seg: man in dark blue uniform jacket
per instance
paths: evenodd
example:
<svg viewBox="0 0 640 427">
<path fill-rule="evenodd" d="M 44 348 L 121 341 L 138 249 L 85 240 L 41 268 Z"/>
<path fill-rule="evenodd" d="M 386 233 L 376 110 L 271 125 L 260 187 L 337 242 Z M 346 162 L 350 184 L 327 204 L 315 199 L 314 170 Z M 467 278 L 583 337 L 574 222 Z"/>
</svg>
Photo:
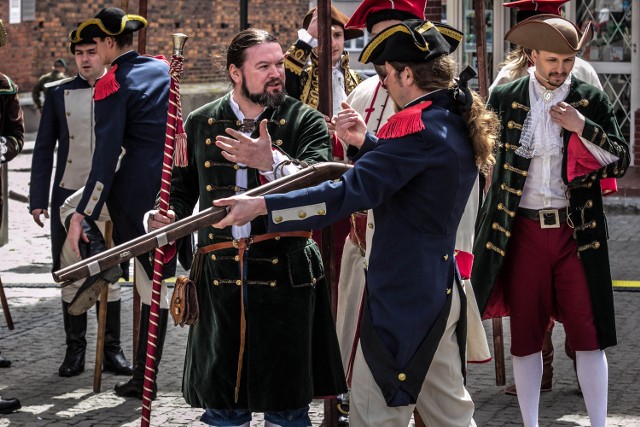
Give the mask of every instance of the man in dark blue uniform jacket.
<svg viewBox="0 0 640 427">
<path fill-rule="evenodd" d="M 367 274 L 367 289 L 360 326 L 360 344 L 354 364 L 349 421 L 358 426 L 406 426 L 415 407 L 429 425 L 464 426 L 475 425 L 472 418 L 474 406 L 464 386 L 466 302 L 454 260 L 456 230 L 478 172 L 476 162 L 483 164 L 488 161 L 495 135 L 480 131 L 474 142 L 468 136 L 472 131 L 481 129 L 482 113 L 473 124 L 464 109 L 473 108 L 488 115 L 493 129 L 497 129 L 497 118 L 485 110 L 480 99 L 466 88 L 466 77 L 454 84 L 455 63 L 449 54 L 457 47 L 463 35 L 448 26 L 439 31 L 431 22 L 415 20 L 392 26 L 382 32 L 364 49 L 360 61 L 383 66 L 387 76 L 384 81 L 392 98 L 403 110 L 392 117 L 378 133 L 379 140 L 367 132 L 363 119 L 345 104 L 337 119 L 337 135 L 352 146 L 356 166 L 338 181 L 282 195 L 257 198 L 237 197 L 215 201 L 217 206 L 232 206 L 229 215 L 214 227 L 242 224 L 258 214 L 267 214 L 270 232 L 323 227 L 355 211 L 373 208 L 375 223 Z"/>
<path fill-rule="evenodd" d="M 143 222 L 144 214 L 153 208 L 160 186 L 170 79 L 167 62 L 140 55 L 132 49 L 133 33 L 147 25 L 147 21 L 141 16 L 125 14 L 121 9 L 110 7 L 102 10 L 93 18 L 80 24 L 77 31 L 77 38 L 92 38 L 96 43 L 97 50 L 104 63 L 112 66 L 95 87 L 95 128 L 96 144 L 91 169 L 81 201 L 72 217 L 67 238 L 76 252 L 78 241 L 82 234 L 80 224 L 84 217 L 96 219 L 106 202 L 114 226 L 113 239 L 116 244 L 133 239 L 145 233 Z M 152 266 L 146 254 L 136 259 L 136 286 L 143 302 L 137 360 L 139 381 L 120 384 L 124 390 L 115 386 L 119 395 L 141 397 L 147 333 L 144 325 L 148 325 L 150 311 Z M 166 329 L 168 301 L 165 297 L 161 308 L 156 367 L 159 362 Z M 125 152 L 117 173 L 116 167 L 122 148 Z"/>
</svg>

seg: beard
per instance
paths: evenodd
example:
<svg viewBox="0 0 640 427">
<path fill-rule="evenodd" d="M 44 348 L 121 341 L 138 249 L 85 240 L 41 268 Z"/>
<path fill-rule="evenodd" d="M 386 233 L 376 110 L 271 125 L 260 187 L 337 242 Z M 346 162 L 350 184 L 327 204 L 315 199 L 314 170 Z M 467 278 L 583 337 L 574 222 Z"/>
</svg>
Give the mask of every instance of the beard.
<svg viewBox="0 0 640 427">
<path fill-rule="evenodd" d="M 551 85 L 555 87 L 560 87 L 565 81 L 568 75 L 567 73 L 551 73 L 548 78 L 547 80 L 549 85 Z M 551 80 L 556 78 L 561 78 L 561 82 L 557 83 Z"/>
<path fill-rule="evenodd" d="M 264 86 L 262 92 L 258 93 L 251 93 L 246 84 L 246 79 L 243 78 L 242 87 L 241 86 L 243 96 L 255 103 L 268 108 L 275 108 L 282 104 L 286 96 L 284 90 L 279 90 L 271 92 L 267 89 L 271 84 L 275 83 L 279 84 L 284 89 L 284 82 L 279 78 L 275 78 L 268 81 Z"/>
</svg>

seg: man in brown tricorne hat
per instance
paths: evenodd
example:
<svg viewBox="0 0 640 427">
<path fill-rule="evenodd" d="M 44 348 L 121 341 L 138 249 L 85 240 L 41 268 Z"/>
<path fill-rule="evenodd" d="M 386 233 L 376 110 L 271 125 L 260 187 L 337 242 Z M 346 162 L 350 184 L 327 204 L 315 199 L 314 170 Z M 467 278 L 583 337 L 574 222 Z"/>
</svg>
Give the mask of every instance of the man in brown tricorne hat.
<svg viewBox="0 0 640 427">
<path fill-rule="evenodd" d="M 604 348 L 615 345 L 616 339 L 612 289 L 600 179 L 623 176 L 629 164 L 629 149 L 621 133 L 606 93 L 572 76 L 576 55 L 591 38 L 590 27 L 583 34 L 573 23 L 556 15 L 543 14 L 521 21 L 506 34 L 506 40 L 532 50 L 531 57 L 534 64 L 525 77 L 494 89 L 487 103 L 501 116 L 503 129 L 490 189 L 481 211 L 474 251 L 475 258 L 472 279 L 483 318 L 510 316 L 514 376 L 524 426 L 537 426 L 539 397 L 543 365 L 541 352 L 547 324 L 550 317 L 563 322 L 569 343 L 576 352 L 577 373 L 592 426 L 604 426 L 606 422 L 608 374 Z"/>
</svg>

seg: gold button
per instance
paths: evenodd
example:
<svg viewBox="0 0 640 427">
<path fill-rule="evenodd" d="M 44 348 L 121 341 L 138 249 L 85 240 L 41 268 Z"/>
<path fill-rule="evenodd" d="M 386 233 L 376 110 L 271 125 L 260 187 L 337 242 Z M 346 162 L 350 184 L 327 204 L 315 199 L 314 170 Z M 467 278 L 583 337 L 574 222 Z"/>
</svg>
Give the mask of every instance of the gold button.
<svg viewBox="0 0 640 427">
<path fill-rule="evenodd" d="M 286 120 L 284 119 L 280 119 L 279 123 L 281 124 L 279 125 L 284 125 L 286 124 Z"/>
<path fill-rule="evenodd" d="M 60 186 L 64 188 L 65 186 L 64 182 L 62 182 L 61 181 Z"/>
<path fill-rule="evenodd" d="M 71 112 L 66 112 L 66 115 L 69 116 L 71 115 Z"/>
<path fill-rule="evenodd" d="M 238 186 L 234 186 L 234 191 L 236 192 L 240 192 L 241 190 L 242 189 Z"/>
<path fill-rule="evenodd" d="M 211 259 L 214 261 L 216 261 L 217 258 L 216 255 L 211 255 Z"/>
<path fill-rule="evenodd" d="M 279 263 L 279 262 L 278 258 L 274 258 L 272 261 L 272 264 L 275 265 Z"/>
<path fill-rule="evenodd" d="M 97 201 L 98 199 L 98 197 L 97 196 L 93 196 L 92 199 L 92 200 Z"/>
<path fill-rule="evenodd" d="M 281 239 L 281 235 L 280 237 L 279 235 L 274 238 L 277 242 L 278 241 Z"/>
<path fill-rule="evenodd" d="M 406 374 L 403 373 L 399 373 L 397 379 L 398 377 L 398 380 L 402 382 L 406 380 Z"/>
<path fill-rule="evenodd" d="M 211 162 L 209 161 L 205 161 L 204 164 L 205 168 L 210 168 L 211 166 Z"/>
<path fill-rule="evenodd" d="M 593 245 L 594 248 L 597 249 L 600 247 L 600 242 L 596 241 L 595 241 Z"/>
<path fill-rule="evenodd" d="M 68 163 L 71 164 L 72 163 L 72 159 L 68 159 Z"/>
<path fill-rule="evenodd" d="M 234 164 L 233 168 L 235 169 L 233 170 L 237 170 L 236 171 L 240 169 L 240 166 L 238 164 Z"/>
<path fill-rule="evenodd" d="M 275 143 L 277 146 L 281 146 L 283 143 L 284 142 L 280 139 L 279 139 L 275 141 Z"/>
<path fill-rule="evenodd" d="M 300 211 L 298 214 L 298 217 L 302 219 L 307 217 L 306 213 L 304 211 Z"/>
<path fill-rule="evenodd" d="M 446 260 L 444 261 L 448 260 L 448 254 L 446 254 L 443 256 L 443 260 Z"/>
<path fill-rule="evenodd" d="M 101 185 L 97 185 L 96 188 L 98 191 L 102 191 L 103 190 L 103 186 Z"/>
<path fill-rule="evenodd" d="M 451 295 L 452 290 L 451 288 L 447 288 L 446 292 L 448 296 L 450 293 Z"/>
<path fill-rule="evenodd" d="M 205 140 L 205 144 L 207 145 L 211 145 L 212 143 L 212 139 L 210 138 L 206 138 Z"/>
<path fill-rule="evenodd" d="M 326 213 L 326 211 L 322 209 L 321 209 L 317 211 L 318 215 L 325 215 Z"/>
<path fill-rule="evenodd" d="M 312 284 L 316 284 L 317 280 L 316 278 L 312 278 L 312 281 L 311 279 Z"/>
<path fill-rule="evenodd" d="M 74 139 L 76 137 L 74 135 L 70 135 L 70 139 Z"/>
<path fill-rule="evenodd" d="M 235 255 L 237 256 L 234 256 L 234 259 L 237 263 L 240 259 L 239 255 Z"/>
<path fill-rule="evenodd" d="M 236 282 L 235 282 L 237 286 L 241 286 L 242 284 L 242 280 L 236 280 Z"/>
<path fill-rule="evenodd" d="M 207 185 L 206 188 L 206 190 L 210 192 L 211 191 L 213 190 L 213 186 L 211 185 Z"/>
<path fill-rule="evenodd" d="M 69 93 L 69 90 L 65 90 L 65 95 L 69 95 L 70 91 Z"/>
<path fill-rule="evenodd" d="M 214 235 L 213 233 L 209 233 L 208 236 L 210 240 L 213 240 L 214 236 Z"/>
<path fill-rule="evenodd" d="M 270 287 L 274 287 L 276 286 L 276 282 L 275 281 L 271 281 L 269 284 Z"/>
<path fill-rule="evenodd" d="M 237 119 L 236 124 L 237 126 L 241 126 L 242 125 L 242 121 L 238 120 Z"/>
<path fill-rule="evenodd" d="M 274 218 L 274 222 L 277 223 L 278 223 L 282 222 L 283 218 L 280 216 L 278 216 Z"/>
<path fill-rule="evenodd" d="M 211 125 L 213 125 L 215 123 L 215 119 L 211 118 L 208 119 L 208 124 Z"/>
<path fill-rule="evenodd" d="M 92 214 L 92 210 L 91 209 L 88 209 L 84 212 L 88 215 L 91 215 Z"/>
<path fill-rule="evenodd" d="M 371 229 L 375 228 L 374 227 L 374 224 L 372 223 L 368 223 L 367 226 Z"/>
<path fill-rule="evenodd" d="M 512 108 L 515 108 L 513 109 L 517 108 L 518 103 L 514 101 L 513 103 L 512 101 Z"/>
<path fill-rule="evenodd" d="M 217 280 L 213 280 L 213 285 L 218 286 L 220 282 Z"/>
</svg>

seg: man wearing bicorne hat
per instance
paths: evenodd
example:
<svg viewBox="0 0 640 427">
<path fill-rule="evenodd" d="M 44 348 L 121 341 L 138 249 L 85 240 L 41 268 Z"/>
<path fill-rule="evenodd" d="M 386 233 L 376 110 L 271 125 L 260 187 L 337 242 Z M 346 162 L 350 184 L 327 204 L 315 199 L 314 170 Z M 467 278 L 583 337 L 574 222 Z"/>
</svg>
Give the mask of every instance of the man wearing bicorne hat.
<svg viewBox="0 0 640 427">
<path fill-rule="evenodd" d="M 42 217 L 48 219 L 51 214 L 51 246 L 54 271 L 80 261 L 72 252 L 70 246 L 66 241 L 65 218 L 60 211 L 66 199 L 83 188 L 90 170 L 95 143 L 94 130 L 94 86 L 105 73 L 106 68 L 96 50 L 96 42 L 91 38 L 76 39 L 76 29 L 70 35 L 69 49 L 74 58 L 79 73 L 75 76 L 47 84 L 46 101 L 43 108 L 33 154 L 29 191 L 30 211 L 34 220 L 40 227 L 44 227 Z M 80 375 L 84 370 L 86 346 L 87 312 L 73 312 L 73 303 L 84 288 L 97 281 L 99 274 L 62 288 L 61 293 L 64 327 L 67 346 L 64 359 L 57 372 L 62 378 Z M 120 321 L 121 305 L 119 279 L 122 273 L 120 267 L 112 267 L 108 288 L 107 315 L 104 344 L 104 370 L 121 375 L 130 375 L 134 372 L 131 364 L 125 357 L 120 344 Z M 85 234 L 90 242 L 80 241 L 82 259 L 106 250 L 103 234 L 104 223 L 109 217 L 106 207 L 99 223 L 87 218 L 82 223 Z M 50 203 L 49 192 L 56 148 L 56 164 Z"/>
<path fill-rule="evenodd" d="M 147 26 L 147 22 L 142 16 L 127 14 L 119 8 L 109 7 L 100 11 L 96 16 L 81 23 L 72 42 L 87 38 L 95 40 L 97 52 L 104 64 L 111 67 L 95 86 L 95 149 L 90 171 L 81 200 L 70 222 L 67 238 L 74 252 L 79 256 L 78 241 L 83 236 L 82 221 L 85 217 L 96 221 L 106 202 L 113 225 L 113 240 L 116 245 L 145 234 L 143 219 L 145 213 L 153 208 L 160 188 L 170 81 L 167 62 L 140 55 L 133 48 L 133 33 Z M 141 296 L 142 303 L 137 355 L 133 377 L 128 382 L 116 384 L 115 390 L 118 395 L 142 398 L 151 297 L 151 280 L 153 269 L 148 254 L 136 258 L 136 287 Z M 161 358 L 168 315 L 167 287 L 163 285 L 156 354 L 156 370 Z M 124 155 L 116 172 L 116 166 L 123 149 Z M 154 383 L 153 397 L 157 392 Z"/>
<path fill-rule="evenodd" d="M 367 249 L 370 255 L 366 278 L 367 282 L 360 324 L 360 340 L 353 368 L 350 423 L 355 426 L 407 426 L 416 407 L 428 426 L 473 426 L 474 405 L 464 386 L 466 322 L 466 301 L 454 259 L 456 230 L 480 168 L 484 169 L 493 162 L 493 143 L 498 138 L 498 117 L 486 108 L 479 96 L 468 89 L 467 81 L 476 74 L 469 68 L 456 79 L 456 63 L 451 55 L 462 39 L 462 33 L 450 27 L 421 20 L 408 20 L 383 30 L 365 47 L 359 60 L 364 63 L 372 62 L 384 70 L 384 82 L 393 101 L 402 110 L 390 118 L 375 138 L 355 110 L 347 107 L 336 116 L 336 135 L 349 144 L 354 166 L 338 180 L 286 194 L 253 198 L 236 196 L 214 201 L 215 206 L 230 206 L 228 217 L 213 226 L 217 228 L 243 224 L 260 215 L 268 215 L 264 219 L 271 231 L 321 228 L 355 211 L 372 209 L 376 220 L 375 232 Z"/>
<path fill-rule="evenodd" d="M 603 210 L 600 179 L 623 176 L 629 164 L 629 149 L 623 138 L 606 94 L 572 75 L 576 53 L 592 38 L 590 27 L 583 33 L 572 23 L 556 15 L 542 14 L 527 19 L 514 26 L 504 39 L 531 50 L 532 67 L 527 71 L 529 75 L 493 90 L 487 104 L 502 117 L 502 135 L 489 191 L 481 212 L 474 252 L 475 259 L 472 277 L 480 309 L 484 318 L 510 316 L 512 354 L 514 375 L 521 412 L 525 426 L 537 426 L 539 397 L 542 375 L 542 348 L 547 325 L 551 316 L 563 323 L 569 344 L 576 352 L 577 373 L 592 427 L 605 426 L 607 410 L 607 362 L 603 349 L 616 344 L 612 286 L 608 255 L 606 221 Z"/>
<path fill-rule="evenodd" d="M 522 46 L 516 46 L 507 56 L 504 62 L 500 65 L 501 69 L 489 89 L 490 94 L 496 86 L 508 83 L 527 75 L 527 69 L 532 65 L 531 58 L 531 50 Z M 502 5 L 508 8 L 517 10 L 516 19 L 518 23 L 530 17 L 541 14 L 547 14 L 562 15 L 562 5 L 570 0 L 516 0 Z M 552 338 L 552 333 L 556 322 L 551 318 L 545 337 L 543 348 L 543 375 L 541 385 L 541 392 L 547 392 L 552 390 L 554 349 Z M 597 73 L 589 63 L 576 56 L 574 65 L 571 71 L 571 75 L 602 90 Z M 601 181 L 603 194 L 613 194 L 616 190 L 615 178 Z M 515 385 L 511 384 L 505 388 L 505 393 L 514 396 L 518 393 Z M 575 369 L 575 354 L 565 340 L 565 352 L 573 360 Z"/>
<path fill-rule="evenodd" d="M 367 219 L 367 212 L 356 212 L 351 215 L 352 228 L 344 246 L 340 275 L 336 324 L 343 362 L 348 374 L 350 370 L 357 345 L 357 329 L 359 314 L 354 308 L 361 306 L 365 284 L 365 270 L 367 266 L 366 247 L 370 245 L 375 228 L 375 222 L 371 214 Z M 346 28 L 366 28 L 372 38 L 386 29 L 407 19 L 423 19 L 426 0 L 417 1 L 405 0 L 364 0 L 346 24 Z M 368 131 L 375 135 L 394 112 L 394 102 L 377 74 L 361 83 L 346 99 L 348 105 L 362 116 L 367 126 Z M 458 227 L 456 242 L 459 264 L 465 257 L 466 273 L 461 270 L 463 279 L 469 278 L 471 264 L 471 254 L 476 213 L 479 207 L 479 189 L 476 183 Z M 464 280 L 467 296 L 469 300 L 467 317 L 468 321 L 468 360 L 478 362 L 489 361 L 491 357 L 483 328 L 469 281 Z M 384 74 L 383 68 L 376 66 L 380 73 Z"/>
</svg>

